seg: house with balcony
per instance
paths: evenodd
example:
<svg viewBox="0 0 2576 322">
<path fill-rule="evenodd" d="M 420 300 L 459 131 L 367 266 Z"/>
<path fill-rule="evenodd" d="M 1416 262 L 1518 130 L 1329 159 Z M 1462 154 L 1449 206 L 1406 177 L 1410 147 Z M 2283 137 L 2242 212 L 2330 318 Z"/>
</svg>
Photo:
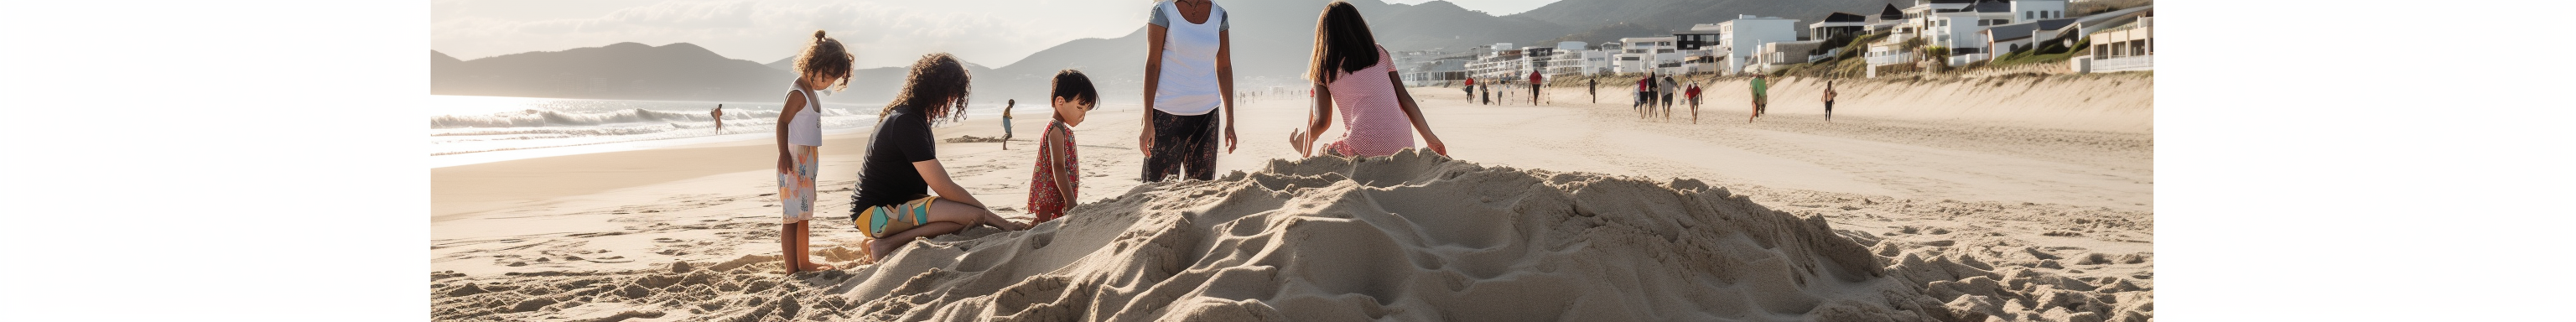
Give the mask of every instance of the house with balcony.
<svg viewBox="0 0 2576 322">
<path fill-rule="evenodd" d="M 1779 67 L 1810 62 L 1817 56 L 1813 55 L 1820 51 L 1827 42 L 1823 40 L 1807 40 L 1803 41 L 1767 42 L 1755 51 L 1743 71 L 1750 73 L 1766 73 L 1774 71 Z"/>
<path fill-rule="evenodd" d="M 1871 17 L 1862 15 L 1839 12 L 1832 12 L 1822 21 L 1807 25 L 1807 34 L 1809 39 L 1824 40 L 1826 48 L 1838 48 L 1855 38 L 1868 34 L 1870 26 L 1873 22 Z"/>
<path fill-rule="evenodd" d="M 1735 74 L 1744 72 L 1744 67 L 1749 64 L 1756 51 L 1760 51 L 1765 43 L 1799 41 L 1797 20 L 1774 17 L 1762 17 L 1751 15 L 1741 15 L 1736 19 L 1716 24 L 1702 24 L 1694 26 L 1694 30 L 1712 29 L 1719 34 L 1719 44 L 1712 54 L 1724 69 L 1713 71 L 1723 74 Z"/>
<path fill-rule="evenodd" d="M 1895 34 L 1899 33 L 1912 34 L 1913 30 L 1900 28 L 1907 20 L 1903 11 L 1892 4 L 1887 4 L 1878 14 L 1870 16 L 1870 22 L 1865 27 L 1867 32 L 1871 34 Z"/>
<path fill-rule="evenodd" d="M 2080 70 L 2088 72 L 2106 72 L 2148 70 L 2153 70 L 2154 39 L 2153 34 L 2154 21 L 2152 11 L 2148 11 L 2129 25 L 2117 26 L 2086 35 L 2091 44 L 2089 61 L 2078 61 Z"/>
</svg>

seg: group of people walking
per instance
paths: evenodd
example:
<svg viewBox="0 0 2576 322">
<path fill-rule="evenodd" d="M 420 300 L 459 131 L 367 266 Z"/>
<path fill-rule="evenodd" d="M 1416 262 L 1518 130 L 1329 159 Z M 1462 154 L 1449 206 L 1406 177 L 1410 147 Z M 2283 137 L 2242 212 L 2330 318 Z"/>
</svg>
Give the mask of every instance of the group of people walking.
<svg viewBox="0 0 2576 322">
<path fill-rule="evenodd" d="M 938 157 L 931 130 L 935 124 L 963 120 L 971 92 L 969 74 L 963 63 L 947 53 L 932 53 L 913 63 L 895 98 L 882 107 L 852 194 L 851 221 L 866 237 L 867 261 L 879 261 L 916 238 L 954 233 L 980 225 L 1015 231 L 1062 217 L 1077 201 L 1080 174 L 1072 130 L 1100 100 L 1088 77 L 1078 70 L 1059 71 L 1051 81 L 1049 100 L 1053 114 L 1037 152 L 1027 208 L 1035 220 L 1024 224 L 1002 218 L 952 179 Z M 1231 154 L 1237 147 L 1234 88 L 1228 12 L 1210 0 L 1158 0 L 1149 15 L 1142 127 L 1136 141 L 1145 158 L 1140 181 L 1213 180 L 1220 150 Z M 1415 147 L 1413 136 L 1419 133 L 1430 152 L 1449 153 L 1397 76 L 1393 60 L 1375 38 L 1356 7 L 1339 1 L 1326 5 L 1317 21 L 1315 43 L 1305 78 L 1311 82 L 1314 102 L 1305 126 L 1291 132 L 1287 142 L 1301 155 L 1380 156 Z M 855 55 L 837 40 L 818 30 L 796 59 L 793 68 L 798 76 L 786 94 L 777 129 L 777 174 L 783 214 L 781 238 L 785 271 L 831 270 L 808 253 L 820 140 L 818 91 L 845 89 L 850 81 Z M 1319 135 L 1337 124 L 1346 129 L 1341 137 L 1327 140 Z"/>
<path fill-rule="evenodd" d="M 1472 104 L 1496 105 L 1498 98 L 1502 100 L 1500 105 L 1508 105 L 1512 102 L 1511 97 L 1523 91 L 1524 87 L 1528 93 L 1526 102 L 1532 105 L 1542 104 L 1542 90 L 1545 86 L 1544 76 L 1540 72 L 1534 71 L 1527 75 L 1527 83 L 1516 82 L 1513 78 L 1506 77 L 1483 81 L 1473 78 L 1464 79 L 1462 89 L 1468 102 Z M 1504 86 L 1502 94 L 1498 94 L 1491 88 L 1496 85 Z"/>
</svg>

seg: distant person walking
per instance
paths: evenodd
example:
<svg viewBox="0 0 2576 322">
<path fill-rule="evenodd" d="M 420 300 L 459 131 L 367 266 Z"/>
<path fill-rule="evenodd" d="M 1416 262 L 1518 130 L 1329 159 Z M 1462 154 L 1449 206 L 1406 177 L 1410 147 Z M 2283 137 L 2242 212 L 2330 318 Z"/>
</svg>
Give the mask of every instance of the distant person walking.
<svg viewBox="0 0 2576 322">
<path fill-rule="evenodd" d="M 1543 77 L 1539 71 L 1534 70 L 1529 74 L 1530 85 L 1531 101 L 1533 106 L 1539 105 L 1540 99 L 1540 93 L 1543 82 Z"/>
<path fill-rule="evenodd" d="M 1492 95 L 1490 87 L 1492 82 L 1486 82 L 1486 83 L 1478 85 L 1478 93 L 1483 105 L 1492 105 Z"/>
<path fill-rule="evenodd" d="M 1697 124 L 1699 119 L 1699 113 L 1701 102 L 1702 87 L 1696 82 L 1691 82 L 1683 93 L 1691 112 L 1691 117 L 1693 124 Z"/>
<path fill-rule="evenodd" d="M 1750 83 L 1752 110 L 1752 114 L 1748 118 L 1748 123 L 1752 122 L 1754 118 L 1761 116 L 1764 113 L 1767 106 L 1767 84 L 1765 75 L 1756 73 Z"/>
<path fill-rule="evenodd" d="M 1824 92 L 1823 97 L 1825 120 L 1831 123 L 1831 117 L 1835 100 L 1838 94 L 1835 89 L 1833 80 L 1828 80 L 1828 86 Z"/>
<path fill-rule="evenodd" d="M 716 134 L 720 134 L 724 132 L 722 131 L 723 123 L 723 110 L 722 112 L 723 105 L 719 104 L 716 108 L 711 111 L 711 117 L 713 120 Z"/>
<path fill-rule="evenodd" d="M 1661 113 L 1666 120 L 1670 120 L 1672 116 L 1672 109 L 1674 105 L 1673 95 L 1680 90 L 1676 83 L 1671 76 L 1663 76 L 1660 80 L 1658 87 L 1658 94 L 1660 98 Z"/>
<path fill-rule="evenodd" d="M 1005 109 L 1001 116 L 1001 124 L 1005 132 L 1001 138 L 1002 150 L 1008 150 L 1009 140 L 1013 138 L 1012 118 L 1011 112 L 1015 105 L 1015 99 L 1007 99 Z"/>
<path fill-rule="evenodd" d="M 1139 138 L 1139 149 L 1147 156 L 1141 181 L 1158 182 L 1175 175 L 1198 180 L 1213 180 L 1220 138 L 1229 154 L 1235 146 L 1233 80 L 1230 48 L 1229 13 L 1209 0 L 1168 0 L 1157 2 L 1150 14 L 1147 29 L 1149 45 L 1143 94 L 1145 98 L 1144 126 Z"/>
<path fill-rule="evenodd" d="M 1637 112 L 1641 120 L 1647 118 L 1650 113 L 1648 106 L 1651 102 L 1651 96 L 1653 88 L 1652 73 L 1650 72 L 1637 82 L 1636 91 L 1633 97 L 1632 109 Z"/>
<path fill-rule="evenodd" d="M 1471 104 L 1476 103 L 1474 88 L 1475 84 L 1474 79 L 1469 78 L 1464 81 L 1464 85 L 1461 89 L 1465 91 L 1467 102 Z"/>
<path fill-rule="evenodd" d="M 1429 128 L 1423 114 L 1405 88 L 1394 82 L 1398 75 L 1393 60 L 1375 40 L 1365 20 L 1354 6 L 1346 2 L 1336 1 L 1327 5 L 1318 20 L 1314 49 L 1306 77 L 1318 94 L 1305 129 L 1291 133 L 1289 141 L 1300 156 L 1313 156 L 1318 148 L 1329 155 L 1362 157 L 1391 155 L 1413 146 L 1413 136 L 1418 132 L 1433 152 L 1446 155 L 1445 145 Z M 1313 144 L 1320 134 L 1332 127 L 1336 111 L 1345 130 L 1343 138 L 1320 146 Z"/>
<path fill-rule="evenodd" d="M 1591 78 L 1587 80 L 1587 96 L 1591 103 L 1597 104 L 1598 78 Z"/>
</svg>

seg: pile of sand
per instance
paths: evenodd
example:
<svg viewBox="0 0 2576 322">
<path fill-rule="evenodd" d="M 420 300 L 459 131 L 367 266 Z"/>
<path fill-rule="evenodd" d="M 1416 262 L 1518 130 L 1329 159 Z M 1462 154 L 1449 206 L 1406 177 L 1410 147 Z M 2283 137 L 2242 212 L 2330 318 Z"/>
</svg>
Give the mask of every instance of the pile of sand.
<svg viewBox="0 0 2576 322">
<path fill-rule="evenodd" d="M 434 320 L 596 321 L 1010 320 L 1338 321 L 1371 319 L 1503 321 L 1525 320 L 2112 321 L 2147 321 L 2153 314 L 2151 276 L 2071 278 L 2054 273 L 2070 265 L 2151 265 L 2151 254 L 2059 256 L 2042 249 L 2014 248 L 2010 239 L 1927 242 L 1831 228 L 1821 216 L 1800 217 L 1752 203 L 1746 197 L 1690 179 L 1661 182 L 1601 175 L 1492 167 L 1410 152 L 1384 158 L 1275 160 L 1262 172 L 1232 174 L 1215 181 L 1146 184 L 1116 198 L 1080 205 L 1066 218 L 1019 233 L 980 229 L 918 242 L 881 265 L 780 277 L 775 255 L 757 255 L 710 263 L 678 262 L 652 269 L 599 272 L 544 271 L 481 277 L 439 271 L 431 275 Z M 852 249 L 833 247 L 816 253 L 835 261 L 858 257 Z"/>
</svg>

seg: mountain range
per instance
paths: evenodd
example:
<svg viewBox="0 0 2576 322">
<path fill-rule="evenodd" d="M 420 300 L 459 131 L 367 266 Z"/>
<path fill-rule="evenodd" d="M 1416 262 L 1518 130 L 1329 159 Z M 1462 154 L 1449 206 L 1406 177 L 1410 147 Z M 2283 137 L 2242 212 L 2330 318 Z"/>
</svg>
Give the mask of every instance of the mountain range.
<svg viewBox="0 0 2576 322">
<path fill-rule="evenodd" d="M 793 77 L 786 58 L 764 63 L 722 57 L 695 45 L 680 43 L 657 46 L 620 42 L 609 46 L 504 55 L 467 61 L 432 51 L 433 94 L 591 98 L 767 101 L 780 98 Z M 1496 16 L 1463 8 L 1443 0 L 1415 4 L 1389 4 L 1376 0 L 1350 0 L 1365 15 L 1382 46 L 1391 51 L 1436 50 L 1460 53 L 1473 46 L 1505 42 L 1520 46 L 1540 46 L 1543 41 L 1566 39 L 1598 44 L 1624 37 L 1650 37 L 1704 23 L 1724 22 L 1742 14 L 1785 17 L 1810 23 L 1832 12 L 1873 13 L 1888 4 L 1911 5 L 1906 0 L 1597 0 L 1561 1 L 1522 13 Z M 1137 30 L 1119 37 L 1077 39 L 1043 50 L 997 69 L 971 64 L 979 103 L 1005 98 L 1043 99 L 1049 76 L 1061 69 L 1080 69 L 1090 76 L 1112 103 L 1131 103 L 1141 98 L 1145 31 L 1141 22 Z M 1230 13 L 1237 90 L 1251 91 L 1276 86 L 1302 91 L 1300 76 L 1310 53 L 1315 17 L 1329 0 L 1218 1 Z M 889 98 L 906 72 L 900 67 L 860 69 L 847 95 L 863 100 Z M 855 49 L 865 56 L 868 48 Z"/>
</svg>

